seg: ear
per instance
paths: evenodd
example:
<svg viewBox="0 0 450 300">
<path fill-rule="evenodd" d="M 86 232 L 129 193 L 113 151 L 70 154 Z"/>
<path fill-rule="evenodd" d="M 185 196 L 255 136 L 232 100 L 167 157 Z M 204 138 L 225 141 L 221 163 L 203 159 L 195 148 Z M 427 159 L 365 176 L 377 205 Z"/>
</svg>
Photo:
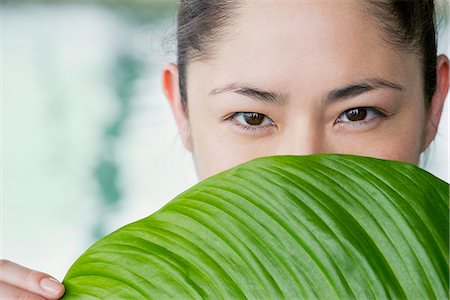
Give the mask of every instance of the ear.
<svg viewBox="0 0 450 300">
<path fill-rule="evenodd" d="M 179 78 L 178 65 L 171 63 L 169 63 L 164 66 L 162 73 L 162 84 L 164 93 L 169 103 L 179 131 L 181 137 L 184 145 L 188 150 L 192 152 L 192 146 L 189 121 L 186 113 L 183 108 L 180 92 L 179 85 Z"/>
<path fill-rule="evenodd" d="M 437 58 L 437 73 L 436 90 L 432 98 L 432 100 L 427 117 L 427 122 L 425 131 L 424 142 L 422 149 L 422 151 L 426 150 L 427 148 L 434 139 L 436 135 L 442 112 L 449 87 L 450 82 L 449 75 L 449 59 L 444 55 L 439 55 Z"/>
</svg>

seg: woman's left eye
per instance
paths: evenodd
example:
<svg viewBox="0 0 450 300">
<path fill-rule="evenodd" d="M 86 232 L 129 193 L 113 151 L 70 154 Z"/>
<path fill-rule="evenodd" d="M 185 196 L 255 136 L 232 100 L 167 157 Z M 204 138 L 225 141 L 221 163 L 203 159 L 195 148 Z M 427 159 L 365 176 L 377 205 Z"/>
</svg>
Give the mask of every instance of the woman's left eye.
<svg viewBox="0 0 450 300">
<path fill-rule="evenodd" d="M 335 123 L 350 123 L 357 124 L 370 122 L 373 119 L 380 116 L 387 116 L 382 112 L 374 108 L 353 108 L 344 112 L 340 115 L 336 119 Z"/>
</svg>

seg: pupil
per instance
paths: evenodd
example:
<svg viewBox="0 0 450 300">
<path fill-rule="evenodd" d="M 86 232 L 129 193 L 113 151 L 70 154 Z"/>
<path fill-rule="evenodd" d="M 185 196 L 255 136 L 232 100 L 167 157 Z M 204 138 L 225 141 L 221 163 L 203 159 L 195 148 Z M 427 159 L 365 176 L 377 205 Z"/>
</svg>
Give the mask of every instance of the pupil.
<svg viewBox="0 0 450 300">
<path fill-rule="evenodd" d="M 255 126 L 261 125 L 263 123 L 265 116 L 261 114 L 255 113 L 244 113 L 244 118 L 246 122 L 250 125 Z"/>
<path fill-rule="evenodd" d="M 349 121 L 360 121 L 365 119 L 367 114 L 367 113 L 366 109 L 352 109 L 347 112 L 346 115 Z"/>
</svg>

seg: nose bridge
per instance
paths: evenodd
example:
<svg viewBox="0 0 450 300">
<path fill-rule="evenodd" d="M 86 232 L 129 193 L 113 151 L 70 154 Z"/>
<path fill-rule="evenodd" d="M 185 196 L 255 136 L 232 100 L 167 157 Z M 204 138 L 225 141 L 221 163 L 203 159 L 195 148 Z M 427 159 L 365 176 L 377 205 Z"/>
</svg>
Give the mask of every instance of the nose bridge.
<svg viewBox="0 0 450 300">
<path fill-rule="evenodd" d="M 324 134 L 321 129 L 317 127 L 311 122 L 305 122 L 301 124 L 298 124 L 292 128 L 285 130 L 279 142 L 277 152 L 278 155 L 309 155 L 323 153 L 325 152 L 324 146 Z"/>
</svg>

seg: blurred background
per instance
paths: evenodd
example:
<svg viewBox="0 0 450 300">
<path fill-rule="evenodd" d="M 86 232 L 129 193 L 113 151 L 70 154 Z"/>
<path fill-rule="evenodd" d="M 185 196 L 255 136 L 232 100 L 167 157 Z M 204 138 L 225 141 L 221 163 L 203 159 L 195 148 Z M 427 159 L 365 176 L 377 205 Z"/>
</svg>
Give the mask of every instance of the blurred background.
<svg viewBox="0 0 450 300">
<path fill-rule="evenodd" d="M 32 268 L 47 272 L 61 280 L 72 263 L 95 240 L 128 223 L 144 217 L 158 209 L 175 196 L 196 182 L 192 160 L 181 144 L 170 111 L 161 90 L 160 71 L 165 61 L 175 61 L 175 20 L 176 0 L 27 0 L 3 0 L 1 8 L 1 219 L 0 256 Z M 449 182 L 449 124 L 447 103 L 437 138 L 424 165 L 425 169 Z M 443 9 L 446 0 L 441 0 L 439 8 L 441 34 L 440 51 L 449 54 L 448 11 Z"/>
</svg>

